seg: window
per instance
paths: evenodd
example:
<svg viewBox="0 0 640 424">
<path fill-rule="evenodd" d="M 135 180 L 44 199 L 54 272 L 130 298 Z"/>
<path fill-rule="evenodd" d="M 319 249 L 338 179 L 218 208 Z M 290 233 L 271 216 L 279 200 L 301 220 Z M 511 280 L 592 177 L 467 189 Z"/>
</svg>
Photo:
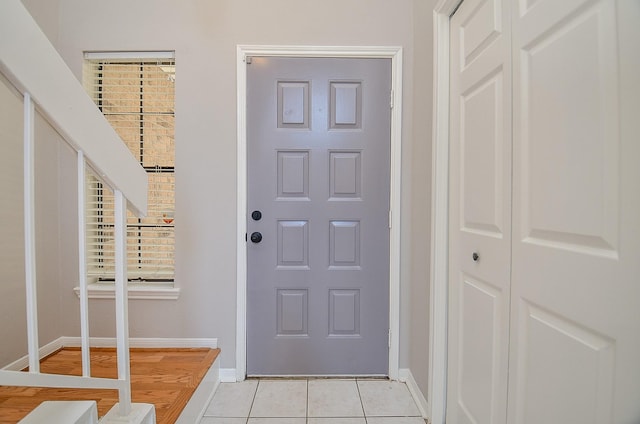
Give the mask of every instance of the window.
<svg viewBox="0 0 640 424">
<path fill-rule="evenodd" d="M 166 284 L 171 286 L 174 278 L 174 184 L 175 161 L 174 146 L 175 64 L 174 53 L 86 53 L 83 79 L 86 90 L 109 122 L 147 172 L 149 179 L 149 204 L 147 217 L 140 219 L 129 212 L 127 220 L 127 248 L 128 278 L 144 284 Z M 90 282 L 113 281 L 115 272 L 113 227 L 114 223 L 114 194 L 89 169 L 87 187 L 87 271 Z"/>
</svg>

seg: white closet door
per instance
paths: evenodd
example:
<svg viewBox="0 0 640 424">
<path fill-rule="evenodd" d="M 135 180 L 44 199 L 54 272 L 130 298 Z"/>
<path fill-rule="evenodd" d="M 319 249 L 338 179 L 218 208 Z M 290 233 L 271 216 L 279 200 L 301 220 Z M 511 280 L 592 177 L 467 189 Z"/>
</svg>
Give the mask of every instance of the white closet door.
<svg viewBox="0 0 640 424">
<path fill-rule="evenodd" d="M 639 423 L 640 419 L 640 171 L 639 112 L 640 2 L 627 0 L 524 0 L 513 3 L 514 171 L 511 334 L 508 423 Z"/>
<path fill-rule="evenodd" d="M 450 29 L 451 42 L 450 165 L 450 208 L 449 353 L 447 423 L 505 423 L 506 418 L 509 322 L 509 292 L 511 249 L 511 93 L 509 0 L 465 0 L 452 18 Z"/>
</svg>

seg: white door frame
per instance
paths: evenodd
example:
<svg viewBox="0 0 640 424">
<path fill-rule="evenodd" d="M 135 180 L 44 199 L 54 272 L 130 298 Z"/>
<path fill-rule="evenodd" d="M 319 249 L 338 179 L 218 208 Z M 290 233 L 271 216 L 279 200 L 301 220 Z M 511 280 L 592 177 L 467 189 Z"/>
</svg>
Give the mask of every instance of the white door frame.
<svg viewBox="0 0 640 424">
<path fill-rule="evenodd" d="M 463 0 L 440 0 L 433 11 L 434 40 L 433 140 L 432 145 L 432 208 L 431 251 L 430 302 L 430 313 L 429 396 L 428 403 L 430 407 L 429 416 L 432 424 L 444 424 L 446 416 L 447 370 L 447 324 L 448 302 L 448 258 L 449 240 L 448 236 L 449 224 L 448 220 L 449 212 L 448 196 L 449 190 L 449 54 L 450 42 L 449 38 L 450 18 Z"/>
<path fill-rule="evenodd" d="M 250 56 L 309 57 L 389 58 L 392 63 L 392 93 L 391 134 L 390 225 L 390 264 L 389 321 L 390 329 L 389 352 L 389 378 L 397 380 L 399 371 L 399 355 L 400 259 L 401 199 L 402 72 L 402 47 L 375 47 L 363 46 L 349 47 L 237 45 L 237 305 L 236 328 L 236 381 L 243 381 L 246 376 L 246 316 L 247 276 L 246 225 L 247 185 L 246 88 L 247 79 L 245 60 Z"/>
</svg>

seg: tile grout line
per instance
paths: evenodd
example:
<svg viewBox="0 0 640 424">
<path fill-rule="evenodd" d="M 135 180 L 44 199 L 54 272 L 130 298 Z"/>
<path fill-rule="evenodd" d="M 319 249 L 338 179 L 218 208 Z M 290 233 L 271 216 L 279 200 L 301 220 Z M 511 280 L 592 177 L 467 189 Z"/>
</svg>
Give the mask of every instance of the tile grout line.
<svg viewBox="0 0 640 424">
<path fill-rule="evenodd" d="M 304 422 L 307 424 L 309 424 L 309 380 L 307 377 L 307 402 L 305 412 L 305 418 Z"/>
<path fill-rule="evenodd" d="M 359 383 L 358 385 L 359 379 L 356 378 L 355 381 L 357 391 L 360 404 L 362 410 L 363 416 L 365 420 L 365 424 L 368 422 L 366 412 L 365 414 L 363 399 L 362 401 L 362 396 L 360 390 Z"/>
<path fill-rule="evenodd" d="M 246 419 L 245 424 L 248 424 L 255 401 L 257 394 L 258 389 L 260 384 L 260 380 L 258 379 L 257 381 L 256 388 L 254 392 L 249 410 L 248 415 Z"/>
</svg>

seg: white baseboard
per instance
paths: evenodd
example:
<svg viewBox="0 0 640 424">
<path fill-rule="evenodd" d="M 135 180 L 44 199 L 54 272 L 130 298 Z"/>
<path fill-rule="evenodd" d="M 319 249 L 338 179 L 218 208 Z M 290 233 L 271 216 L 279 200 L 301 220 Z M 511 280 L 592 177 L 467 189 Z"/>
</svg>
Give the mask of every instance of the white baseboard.
<svg viewBox="0 0 640 424">
<path fill-rule="evenodd" d="M 130 338 L 129 343 L 130 347 L 135 348 L 209 348 L 214 349 L 218 347 L 218 342 L 217 338 Z M 67 337 L 63 336 L 39 348 L 39 358 L 42 359 L 51 354 L 64 347 L 81 347 L 81 337 Z M 90 347 L 116 347 L 116 338 L 102 338 L 92 337 L 90 340 Z M 2 368 L 3 370 L 19 371 L 28 367 L 29 363 L 28 355 L 13 362 Z"/>
<path fill-rule="evenodd" d="M 132 348 L 210 348 L 214 349 L 218 347 L 218 342 L 217 338 L 129 338 L 129 346 Z M 108 338 L 90 337 L 90 347 L 116 347 L 116 338 Z M 77 347 L 81 346 L 81 337 L 60 337 L 63 341 L 63 346 L 68 347 Z"/>
<path fill-rule="evenodd" d="M 220 383 L 220 359 L 218 356 L 196 389 L 194 393 L 178 418 L 175 424 L 191 424 L 200 422 L 206 411 Z"/>
<path fill-rule="evenodd" d="M 412 374 L 410 369 L 404 368 L 399 370 L 399 381 L 404 382 L 407 386 L 422 415 L 426 419 L 431 419 L 428 415 L 429 407 L 428 403 L 422 392 L 418 386 Z"/>
<path fill-rule="evenodd" d="M 224 383 L 237 382 L 236 368 L 221 368 L 220 371 L 220 381 Z"/>
<path fill-rule="evenodd" d="M 51 354 L 65 346 L 62 343 L 62 338 L 59 338 L 39 348 L 39 359 L 42 359 L 47 356 Z M 28 355 L 27 355 L 9 364 L 2 368 L 3 370 L 18 371 L 25 369 L 29 366 L 29 359 Z"/>
</svg>

